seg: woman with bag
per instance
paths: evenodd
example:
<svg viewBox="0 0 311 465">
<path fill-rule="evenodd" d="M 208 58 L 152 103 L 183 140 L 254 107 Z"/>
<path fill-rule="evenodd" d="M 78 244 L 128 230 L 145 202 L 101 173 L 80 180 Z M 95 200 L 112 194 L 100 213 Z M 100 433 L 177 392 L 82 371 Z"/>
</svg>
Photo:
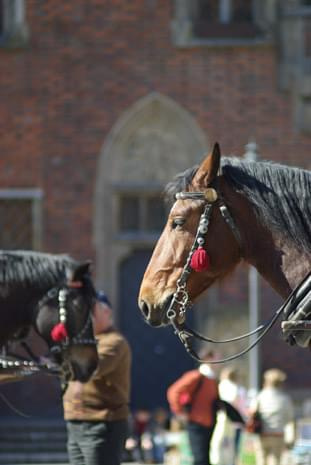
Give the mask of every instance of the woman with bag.
<svg viewBox="0 0 311 465">
<path fill-rule="evenodd" d="M 239 372 L 237 368 L 233 366 L 227 366 L 221 370 L 220 374 L 219 391 L 220 399 L 227 402 L 227 409 L 219 409 L 217 415 L 217 422 L 212 441 L 212 457 L 214 465 L 233 465 L 237 464 L 238 458 L 240 451 L 240 444 L 241 434 L 244 427 L 247 410 L 247 391 L 239 382 Z M 233 416 L 228 408 L 229 406 L 237 410 L 240 415 Z"/>
<path fill-rule="evenodd" d="M 258 433 L 258 440 L 255 447 L 256 461 L 256 465 L 268 465 L 270 457 L 273 461 L 274 465 L 280 465 L 281 461 L 281 457 L 285 449 L 284 433 L 286 425 L 294 421 L 294 410 L 292 401 L 288 394 L 283 391 L 283 386 L 286 379 L 286 374 L 282 371 L 278 369 L 269 369 L 264 374 L 263 388 L 251 404 L 250 409 L 250 416 L 254 417 L 256 413 L 258 418 L 257 422 L 260 426 Z"/>
</svg>

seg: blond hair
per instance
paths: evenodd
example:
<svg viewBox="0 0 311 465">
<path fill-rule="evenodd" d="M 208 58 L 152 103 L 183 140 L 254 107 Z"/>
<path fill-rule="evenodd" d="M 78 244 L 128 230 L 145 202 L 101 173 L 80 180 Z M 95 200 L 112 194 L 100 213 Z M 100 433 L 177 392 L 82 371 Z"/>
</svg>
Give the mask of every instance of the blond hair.
<svg viewBox="0 0 311 465">
<path fill-rule="evenodd" d="M 220 379 L 222 380 L 227 379 L 233 382 L 237 382 L 239 375 L 238 369 L 235 367 L 226 367 L 221 371 L 220 375 Z"/>
<path fill-rule="evenodd" d="M 264 386 L 277 387 L 281 386 L 285 381 L 287 377 L 286 373 L 279 369 L 274 368 L 266 371 L 265 371 L 263 376 L 264 382 Z"/>
</svg>

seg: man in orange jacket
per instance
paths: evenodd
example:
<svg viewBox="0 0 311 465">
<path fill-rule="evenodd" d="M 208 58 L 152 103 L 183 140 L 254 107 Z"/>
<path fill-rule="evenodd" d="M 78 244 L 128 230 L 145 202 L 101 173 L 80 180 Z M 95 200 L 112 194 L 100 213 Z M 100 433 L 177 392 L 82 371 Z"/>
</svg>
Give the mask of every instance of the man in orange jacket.
<svg viewBox="0 0 311 465">
<path fill-rule="evenodd" d="M 167 394 L 167 398 L 172 412 L 178 416 L 187 417 L 186 427 L 193 458 L 193 465 L 211 465 L 209 456 L 211 439 L 214 429 L 216 421 L 216 400 L 218 397 L 218 384 L 215 374 L 208 363 L 202 363 L 198 369 L 190 370 L 183 375 L 168 388 Z M 213 356 L 213 352 L 208 352 L 204 358 L 211 360 Z"/>
</svg>

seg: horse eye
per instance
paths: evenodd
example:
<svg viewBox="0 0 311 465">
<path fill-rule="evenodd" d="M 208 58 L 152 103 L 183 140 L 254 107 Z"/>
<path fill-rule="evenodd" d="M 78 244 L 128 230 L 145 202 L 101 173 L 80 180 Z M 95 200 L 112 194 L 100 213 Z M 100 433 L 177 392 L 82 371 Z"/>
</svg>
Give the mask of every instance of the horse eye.
<svg viewBox="0 0 311 465">
<path fill-rule="evenodd" d="M 186 220 L 184 219 L 186 218 L 180 217 L 176 217 L 178 218 L 174 218 L 172 222 L 172 228 L 175 229 L 181 228 L 184 224 Z"/>
</svg>

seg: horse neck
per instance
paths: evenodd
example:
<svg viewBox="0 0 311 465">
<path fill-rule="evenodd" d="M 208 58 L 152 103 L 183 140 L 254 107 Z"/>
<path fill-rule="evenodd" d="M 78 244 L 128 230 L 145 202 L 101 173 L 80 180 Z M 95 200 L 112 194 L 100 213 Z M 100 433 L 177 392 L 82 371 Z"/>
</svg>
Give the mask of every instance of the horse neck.
<svg viewBox="0 0 311 465">
<path fill-rule="evenodd" d="M 249 203 L 246 212 L 240 219 L 241 228 L 242 228 L 245 247 L 244 252 L 244 260 L 255 267 L 260 274 L 280 296 L 286 298 L 289 294 L 310 270 L 311 264 L 311 253 L 304 252 L 296 245 L 292 243 L 286 238 L 282 237 L 279 232 L 268 230 L 264 225 L 260 223 Z"/>
<path fill-rule="evenodd" d="M 276 233 L 272 235 L 273 239 L 273 246 L 266 252 L 270 254 L 269 261 L 262 263 L 262 259 L 257 266 L 257 268 L 260 273 L 283 298 L 287 297 L 291 291 L 298 285 L 311 269 L 311 253 L 303 252 L 297 245 L 292 243 L 285 238 L 283 238 L 278 234 Z M 257 253 L 260 253 L 260 249 Z"/>
<path fill-rule="evenodd" d="M 6 297 L 0 297 L 0 310 L 2 323 L 0 329 L 0 346 L 7 342 L 17 331 L 24 327 L 32 325 L 35 318 L 36 306 L 37 302 L 44 294 L 44 290 L 33 288 L 29 289 L 21 288 L 17 288 L 15 292 Z"/>
<path fill-rule="evenodd" d="M 34 325 L 38 311 L 38 303 L 47 292 L 56 285 L 58 284 L 61 278 L 61 271 L 58 278 L 57 273 L 48 277 L 47 279 L 26 284 L 25 282 L 16 283 L 11 287 L 8 286 L 4 292 L 0 294 L 0 310 L 2 321 L 0 329 L 0 346 L 6 343 L 17 331 L 26 326 L 34 326 Z"/>
</svg>

